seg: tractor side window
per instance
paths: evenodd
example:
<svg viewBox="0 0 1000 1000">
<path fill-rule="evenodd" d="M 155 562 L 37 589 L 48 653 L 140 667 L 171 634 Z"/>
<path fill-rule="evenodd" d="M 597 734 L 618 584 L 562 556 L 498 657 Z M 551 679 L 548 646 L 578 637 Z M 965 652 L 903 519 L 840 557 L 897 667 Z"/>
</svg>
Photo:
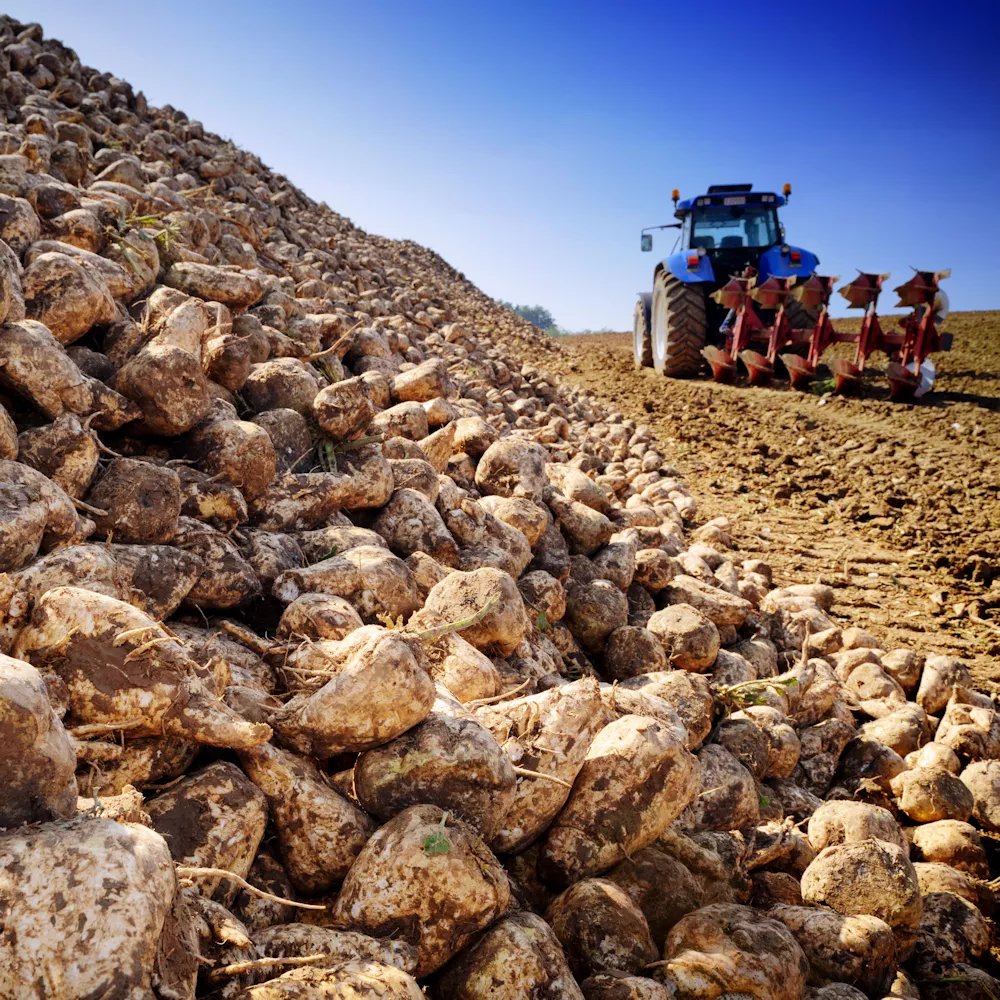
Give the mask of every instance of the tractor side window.
<svg viewBox="0 0 1000 1000">
<path fill-rule="evenodd" d="M 771 246 L 779 241 L 777 221 L 774 210 L 770 207 L 753 205 L 749 206 L 710 206 L 696 209 L 693 215 L 690 247 L 703 247 L 707 250 L 746 247 L 757 248 Z"/>
</svg>

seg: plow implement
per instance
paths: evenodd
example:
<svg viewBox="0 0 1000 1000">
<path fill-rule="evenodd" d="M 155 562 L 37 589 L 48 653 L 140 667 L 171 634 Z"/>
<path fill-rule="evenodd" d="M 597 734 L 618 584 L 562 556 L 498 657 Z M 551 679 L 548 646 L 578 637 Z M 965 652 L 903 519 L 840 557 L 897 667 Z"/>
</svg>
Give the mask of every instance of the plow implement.
<svg viewBox="0 0 1000 1000">
<path fill-rule="evenodd" d="M 725 334 L 724 347 L 708 345 L 701 352 L 709 364 L 715 381 L 733 383 L 737 379 L 739 361 L 744 365 L 750 385 L 766 384 L 774 375 L 777 361 L 782 361 L 794 389 L 807 390 L 817 375 L 821 356 L 835 343 L 854 343 L 854 360 L 838 358 L 828 362 L 836 393 L 849 391 L 860 384 L 865 365 L 872 353 L 880 350 L 890 359 L 886 371 L 892 400 L 907 400 L 923 394 L 934 381 L 934 366 L 928 355 L 950 349 L 952 337 L 936 328 L 947 314 L 947 296 L 938 286 L 950 271 L 915 271 L 913 278 L 894 289 L 900 299 L 896 306 L 913 310 L 899 319 L 899 328 L 884 331 L 876 309 L 887 274 L 859 272 L 858 277 L 838 290 L 851 307 L 865 310 L 858 333 L 835 331 L 829 317 L 829 300 L 838 279 L 814 274 L 801 279 L 770 276 L 758 286 L 756 276 L 733 276 L 710 297 L 729 312 L 720 332 Z M 792 325 L 788 316 L 793 303 L 799 316 L 809 316 L 809 325 Z M 774 316 L 769 326 L 762 321 L 758 308 Z"/>
<path fill-rule="evenodd" d="M 755 277 L 733 277 L 712 295 L 713 299 L 725 308 L 735 317 L 732 325 L 727 327 L 725 348 L 707 346 L 702 352 L 708 361 L 717 381 L 734 381 L 737 373 L 737 360 L 743 361 L 751 384 L 765 384 L 774 374 L 777 352 L 791 342 L 792 332 L 785 313 L 785 305 L 794 279 L 770 277 L 758 287 Z M 772 326 L 764 326 L 753 305 L 754 300 L 763 308 L 776 310 Z M 763 347 L 763 352 L 751 348 L 751 343 Z"/>
</svg>

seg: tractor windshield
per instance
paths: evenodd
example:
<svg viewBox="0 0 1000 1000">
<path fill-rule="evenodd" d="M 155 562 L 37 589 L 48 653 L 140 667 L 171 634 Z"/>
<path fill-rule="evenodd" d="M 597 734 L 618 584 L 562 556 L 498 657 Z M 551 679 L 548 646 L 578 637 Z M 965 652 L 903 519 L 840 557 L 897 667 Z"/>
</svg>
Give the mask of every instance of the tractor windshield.
<svg viewBox="0 0 1000 1000">
<path fill-rule="evenodd" d="M 768 205 L 747 205 L 743 206 L 707 206 L 694 209 L 691 242 L 692 247 L 703 247 L 707 250 L 744 247 L 762 248 L 774 245 L 780 240 L 776 213 L 773 207 Z"/>
</svg>

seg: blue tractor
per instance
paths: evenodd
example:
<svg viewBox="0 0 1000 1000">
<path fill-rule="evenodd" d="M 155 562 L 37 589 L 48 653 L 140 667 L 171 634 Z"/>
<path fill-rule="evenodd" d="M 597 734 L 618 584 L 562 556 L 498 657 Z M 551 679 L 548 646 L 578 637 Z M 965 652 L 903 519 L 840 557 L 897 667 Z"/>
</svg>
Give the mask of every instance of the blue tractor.
<svg viewBox="0 0 1000 1000">
<path fill-rule="evenodd" d="M 680 229 L 675 251 L 655 266 L 652 293 L 640 293 L 634 316 L 634 352 L 636 368 L 653 366 L 659 374 L 675 377 L 695 375 L 702 368 L 704 348 L 724 342 L 728 309 L 711 296 L 734 276 L 755 273 L 758 285 L 771 278 L 810 278 L 820 261 L 813 252 L 786 244 L 777 209 L 786 203 L 792 189 L 784 184 L 783 195 L 767 192 L 753 192 L 751 184 L 712 185 L 704 195 L 680 201 L 676 189 L 672 193 L 677 223 L 642 230 L 641 250 L 652 251 L 652 229 Z M 805 330 L 816 325 L 817 310 L 788 296 L 784 316 L 791 329 Z"/>
</svg>

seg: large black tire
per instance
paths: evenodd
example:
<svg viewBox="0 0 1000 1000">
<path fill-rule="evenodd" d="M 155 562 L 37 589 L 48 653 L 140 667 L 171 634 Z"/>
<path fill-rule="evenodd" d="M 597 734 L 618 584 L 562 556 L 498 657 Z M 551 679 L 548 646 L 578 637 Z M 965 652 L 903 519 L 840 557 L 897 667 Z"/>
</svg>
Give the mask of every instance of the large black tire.
<svg viewBox="0 0 1000 1000">
<path fill-rule="evenodd" d="M 651 333 L 653 365 L 658 374 L 674 377 L 692 376 L 698 373 L 703 363 L 701 352 L 706 342 L 706 312 L 705 293 L 702 285 L 681 282 L 665 268 L 656 272 L 651 299 Z"/>
<path fill-rule="evenodd" d="M 804 307 L 795 297 L 789 296 L 786 301 L 785 310 L 786 319 L 793 330 L 800 329 L 807 329 L 812 330 L 815 326 L 819 313 L 819 307 Z M 782 349 L 781 354 L 791 354 L 804 358 L 808 356 L 810 344 L 806 342 L 789 345 Z"/>
<path fill-rule="evenodd" d="M 819 307 L 805 307 L 795 297 L 789 296 L 785 306 L 785 314 L 791 329 L 814 329 L 819 313 Z"/>
<path fill-rule="evenodd" d="M 640 293 L 634 312 L 633 343 L 634 359 L 636 370 L 653 366 L 650 321 L 651 293 Z"/>
</svg>

